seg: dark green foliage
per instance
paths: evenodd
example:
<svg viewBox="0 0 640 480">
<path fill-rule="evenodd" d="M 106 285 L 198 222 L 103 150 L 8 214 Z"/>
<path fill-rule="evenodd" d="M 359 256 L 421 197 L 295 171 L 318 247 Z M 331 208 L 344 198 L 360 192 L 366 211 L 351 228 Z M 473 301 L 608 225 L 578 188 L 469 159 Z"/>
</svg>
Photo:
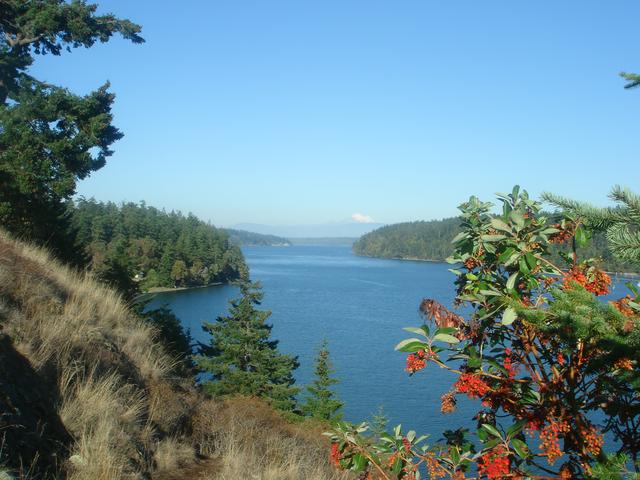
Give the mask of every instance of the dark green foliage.
<svg viewBox="0 0 640 480">
<path fill-rule="evenodd" d="M 74 241 L 65 214 L 65 203 L 75 192 L 76 182 L 104 166 L 107 157 L 113 154 L 109 146 L 123 136 L 112 124 L 111 107 L 115 96 L 108 92 L 108 83 L 85 96 L 77 95 L 63 88 L 38 81 L 26 72 L 37 54 L 60 55 L 63 49 L 92 46 L 96 41 L 107 42 L 116 32 L 137 44 L 143 41 L 139 35 L 140 27 L 127 20 L 121 20 L 111 15 L 95 16 L 96 6 L 80 1 L 45 0 L 33 1 L 3 0 L 0 7 L 0 223 L 13 233 L 48 246 L 69 261 Z"/>
<path fill-rule="evenodd" d="M 408 222 L 382 227 L 364 235 L 354 243 L 353 248 L 354 254 L 387 258 L 418 259 L 442 261 L 453 253 L 453 248 L 451 241 L 460 230 L 460 222 L 458 218 L 449 218 L 441 220 Z"/>
<path fill-rule="evenodd" d="M 336 396 L 331 387 L 339 382 L 335 379 L 331 377 L 333 370 L 329 357 L 328 343 L 325 339 L 321 345 L 315 361 L 315 376 L 313 382 L 306 387 L 308 393 L 304 403 L 301 406 L 301 411 L 307 416 L 321 420 L 331 421 L 340 419 L 343 415 L 338 411 L 342 408 L 343 404 Z"/>
<path fill-rule="evenodd" d="M 248 270 L 239 247 L 231 244 L 225 233 L 191 215 L 187 216 L 173 212 L 169 213 L 141 204 L 128 203 L 120 205 L 80 199 L 73 213 L 73 226 L 77 231 L 77 240 L 91 260 L 91 268 L 99 278 L 107 281 L 129 296 L 140 289 L 145 290 L 156 287 L 200 286 L 218 282 L 227 282 L 247 277 Z"/>
<path fill-rule="evenodd" d="M 230 302 L 229 316 L 218 317 L 215 323 L 205 323 L 202 328 L 211 335 L 210 345 L 201 345 L 200 354 L 195 359 L 195 363 L 202 373 L 210 375 L 212 379 L 203 383 L 204 390 L 210 394 L 223 396 L 236 394 L 264 398 L 274 407 L 284 411 L 293 411 L 296 404 L 295 397 L 299 389 L 294 386 L 293 372 L 298 366 L 297 358 L 279 353 L 277 347 L 278 342 L 270 339 L 272 326 L 266 323 L 272 312 L 257 309 L 263 298 L 260 283 L 243 282 L 240 286 L 240 297 Z"/>
<path fill-rule="evenodd" d="M 242 230 L 228 229 L 223 230 L 228 234 L 231 242 L 239 246 L 288 246 L 292 243 L 287 239 L 279 236 L 262 234 Z"/>
</svg>

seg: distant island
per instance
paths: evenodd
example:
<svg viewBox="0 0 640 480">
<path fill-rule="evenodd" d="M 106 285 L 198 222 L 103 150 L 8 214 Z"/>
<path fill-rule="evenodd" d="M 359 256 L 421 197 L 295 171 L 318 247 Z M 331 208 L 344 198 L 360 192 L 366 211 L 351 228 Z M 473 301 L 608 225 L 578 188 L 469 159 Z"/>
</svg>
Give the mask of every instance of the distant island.
<svg viewBox="0 0 640 480">
<path fill-rule="evenodd" d="M 293 243 L 286 238 L 274 235 L 264 234 L 242 230 L 225 228 L 227 229 L 223 229 L 227 234 L 232 243 L 238 246 L 289 246 Z"/>
<path fill-rule="evenodd" d="M 290 240 L 293 245 L 308 246 L 351 246 L 359 239 L 356 237 L 292 237 Z"/>
<path fill-rule="evenodd" d="M 455 217 L 438 220 L 407 222 L 384 226 L 362 236 L 353 245 L 352 250 L 355 255 L 391 259 L 445 261 L 453 252 L 452 240 L 460 231 L 460 219 Z M 582 258 L 600 258 L 605 269 L 611 272 L 630 273 L 639 273 L 637 268 L 628 262 L 624 262 L 614 257 L 608 248 L 605 236 L 601 233 L 595 233 L 591 241 L 583 248 L 578 248 L 578 255 Z M 564 264 L 559 254 L 561 246 L 555 246 L 550 259 L 560 265 Z"/>
</svg>

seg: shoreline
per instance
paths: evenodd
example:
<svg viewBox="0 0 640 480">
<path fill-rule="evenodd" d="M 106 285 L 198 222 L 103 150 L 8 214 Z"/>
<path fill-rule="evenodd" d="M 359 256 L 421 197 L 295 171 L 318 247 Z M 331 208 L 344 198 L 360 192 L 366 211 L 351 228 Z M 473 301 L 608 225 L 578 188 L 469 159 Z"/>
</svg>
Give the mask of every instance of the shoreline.
<svg viewBox="0 0 640 480">
<path fill-rule="evenodd" d="M 427 259 L 408 257 L 386 257 L 369 255 L 359 254 L 352 252 L 354 256 L 366 258 L 389 260 L 407 261 L 420 262 L 439 263 L 443 263 L 447 264 L 446 260 L 437 260 Z M 625 278 L 635 280 L 640 278 L 640 273 L 626 272 L 605 271 L 608 275 L 612 276 Z"/>
<path fill-rule="evenodd" d="M 183 291 L 200 289 L 215 286 L 221 286 L 227 284 L 223 282 L 215 282 L 206 285 L 187 287 L 153 287 L 147 291 L 142 293 L 141 295 L 151 295 L 159 293 L 176 292 Z"/>
</svg>

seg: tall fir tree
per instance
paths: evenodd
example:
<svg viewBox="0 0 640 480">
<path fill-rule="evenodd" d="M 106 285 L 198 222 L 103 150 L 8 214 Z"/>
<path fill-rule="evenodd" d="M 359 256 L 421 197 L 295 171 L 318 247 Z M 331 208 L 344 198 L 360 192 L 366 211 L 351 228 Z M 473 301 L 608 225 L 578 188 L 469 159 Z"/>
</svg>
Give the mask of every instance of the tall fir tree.
<svg viewBox="0 0 640 480">
<path fill-rule="evenodd" d="M 328 342 L 324 339 L 320 346 L 315 362 L 315 377 L 312 383 L 306 387 L 308 393 L 304 403 L 301 407 L 302 412 L 306 415 L 313 418 L 330 421 L 340 419 L 342 415 L 339 411 L 342 408 L 343 404 L 336 396 L 330 387 L 340 382 L 336 379 L 331 377 L 333 370 L 329 357 Z"/>
<path fill-rule="evenodd" d="M 277 348 L 278 341 L 270 339 L 272 326 L 266 323 L 272 312 L 256 309 L 261 303 L 263 296 L 260 283 L 247 281 L 240 284 L 240 297 L 231 301 L 229 315 L 218 317 L 215 323 L 205 323 L 202 328 L 211 335 L 210 346 L 201 345 L 199 354 L 195 359 L 195 363 L 202 373 L 211 375 L 212 379 L 203 384 L 204 390 L 213 395 L 223 396 L 236 394 L 259 397 L 265 399 L 274 407 L 283 411 L 293 411 L 296 406 L 296 396 L 299 390 L 294 384 L 293 372 L 299 365 L 296 357 L 280 353 Z"/>
</svg>

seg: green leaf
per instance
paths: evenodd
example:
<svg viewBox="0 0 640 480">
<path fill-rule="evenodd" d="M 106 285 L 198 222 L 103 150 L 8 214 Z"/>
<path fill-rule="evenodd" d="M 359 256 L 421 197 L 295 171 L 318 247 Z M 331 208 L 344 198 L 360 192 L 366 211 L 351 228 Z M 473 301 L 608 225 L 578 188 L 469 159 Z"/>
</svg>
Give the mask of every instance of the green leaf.
<svg viewBox="0 0 640 480">
<path fill-rule="evenodd" d="M 428 347 L 428 344 L 416 338 L 410 338 L 400 342 L 396 345 L 395 350 L 403 352 L 412 353 L 416 352 L 421 349 Z"/>
<path fill-rule="evenodd" d="M 508 428 L 506 432 L 507 438 L 512 437 L 517 434 L 522 430 L 526 423 L 526 422 L 522 420 L 515 423 Z"/>
<path fill-rule="evenodd" d="M 518 210 L 513 210 L 510 214 L 509 216 L 511 221 L 515 224 L 517 228 L 516 230 L 522 229 L 525 225 L 525 221 L 524 216 L 522 212 Z"/>
<path fill-rule="evenodd" d="M 498 235 L 491 234 L 487 234 L 485 235 L 481 235 L 480 239 L 484 242 L 496 242 L 504 239 L 507 238 L 505 235 L 501 235 L 497 234 Z"/>
<path fill-rule="evenodd" d="M 468 236 L 469 235 L 465 232 L 460 232 L 455 236 L 451 242 L 452 243 L 456 243 L 463 239 L 467 238 Z"/>
<path fill-rule="evenodd" d="M 526 458 L 529 457 L 530 453 L 528 447 L 525 442 L 522 441 L 518 439 L 513 439 L 512 441 L 512 445 L 517 454 L 522 458 Z"/>
<path fill-rule="evenodd" d="M 405 327 L 402 329 L 408 332 L 420 335 L 426 337 L 424 338 L 428 338 L 429 335 L 429 331 L 427 326 L 426 325 L 422 327 Z"/>
<path fill-rule="evenodd" d="M 502 220 L 498 218 L 492 218 L 490 223 L 493 228 L 510 233 L 512 232 L 512 230 L 510 226 Z"/>
<path fill-rule="evenodd" d="M 353 469 L 356 471 L 362 471 L 366 467 L 367 461 L 365 457 L 362 454 L 358 453 L 354 455 L 353 460 L 353 465 L 354 463 Z"/>
<path fill-rule="evenodd" d="M 446 334 L 452 334 L 457 332 L 459 330 L 455 327 L 440 327 L 442 328 L 438 328 L 435 332 L 436 335 L 441 333 Z"/>
<path fill-rule="evenodd" d="M 459 343 L 459 339 L 453 336 L 448 334 L 441 333 L 436 335 L 433 338 L 434 341 L 439 341 L 451 344 L 454 344 Z"/>
<path fill-rule="evenodd" d="M 481 427 L 495 437 L 499 438 L 503 438 L 502 437 L 500 433 L 493 425 L 487 424 L 482 424 Z"/>
<path fill-rule="evenodd" d="M 538 261 L 533 254 L 529 253 L 526 253 L 525 256 L 526 261 L 529 267 L 529 268 L 533 270 L 538 264 Z"/>
<path fill-rule="evenodd" d="M 579 226 L 576 230 L 575 235 L 575 239 L 578 246 L 578 247 L 583 247 L 587 244 L 588 240 L 587 234 L 584 228 Z"/>
<path fill-rule="evenodd" d="M 514 289 L 517 278 L 519 274 L 519 272 L 513 272 L 515 273 L 511 274 L 507 281 L 506 286 L 507 289 L 510 290 Z"/>
<path fill-rule="evenodd" d="M 525 259 L 525 257 L 520 257 L 520 258 L 518 262 L 520 272 L 524 274 L 529 274 L 531 270 L 530 269 Z"/>
<path fill-rule="evenodd" d="M 501 323 L 506 326 L 510 325 L 514 322 L 517 317 L 517 314 L 515 310 L 511 307 L 507 307 L 503 313 Z"/>
<path fill-rule="evenodd" d="M 392 468 L 393 473 L 398 474 L 401 472 L 403 465 L 403 460 L 401 456 L 398 456 L 398 457 L 395 461 Z"/>
<path fill-rule="evenodd" d="M 500 263 L 504 263 L 508 261 L 513 254 L 516 253 L 516 249 L 512 247 L 508 247 L 498 258 L 498 259 Z"/>
</svg>

